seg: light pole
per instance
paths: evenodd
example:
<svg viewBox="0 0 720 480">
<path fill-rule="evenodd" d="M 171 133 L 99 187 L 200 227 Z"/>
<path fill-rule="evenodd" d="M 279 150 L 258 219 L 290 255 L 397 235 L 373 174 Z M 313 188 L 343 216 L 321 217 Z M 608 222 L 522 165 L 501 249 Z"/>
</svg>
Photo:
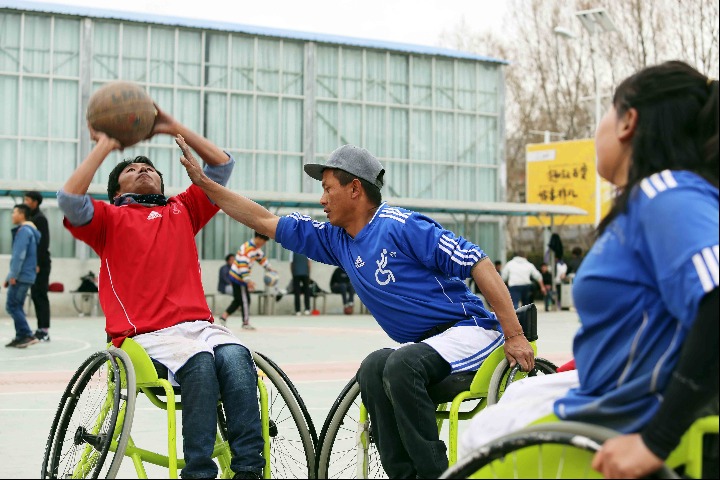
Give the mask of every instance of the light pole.
<svg viewBox="0 0 720 480">
<path fill-rule="evenodd" d="M 600 123 L 602 114 L 601 109 L 601 99 L 597 65 L 595 53 L 598 33 L 605 33 L 617 30 L 604 7 L 586 10 L 576 12 L 575 14 L 591 37 L 590 44 L 591 60 L 593 69 L 595 89 L 595 131 Z M 600 176 L 597 170 L 597 154 L 596 156 L 596 179 L 595 218 L 595 228 L 599 224 L 601 215 L 602 197 Z M 564 35 L 566 32 L 560 31 L 562 27 L 558 27 L 554 30 L 556 34 Z"/>
</svg>

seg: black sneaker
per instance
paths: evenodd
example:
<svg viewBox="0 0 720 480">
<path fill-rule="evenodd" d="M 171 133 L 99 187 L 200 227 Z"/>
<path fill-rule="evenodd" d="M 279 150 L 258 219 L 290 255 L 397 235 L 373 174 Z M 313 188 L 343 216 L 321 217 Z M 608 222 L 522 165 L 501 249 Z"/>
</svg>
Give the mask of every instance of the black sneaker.
<svg viewBox="0 0 720 480">
<path fill-rule="evenodd" d="M 14 339 L 5 345 L 5 347 L 16 348 L 20 340 L 16 338 Z"/>
<path fill-rule="evenodd" d="M 34 334 L 34 336 L 38 341 L 43 342 L 48 342 L 50 341 L 50 337 L 48 333 L 48 332 L 41 330 L 37 330 Z"/>
<path fill-rule="evenodd" d="M 30 345 L 38 343 L 38 339 L 33 336 L 29 336 L 18 340 L 15 340 L 6 345 L 8 347 L 21 348 L 25 348 Z"/>
</svg>

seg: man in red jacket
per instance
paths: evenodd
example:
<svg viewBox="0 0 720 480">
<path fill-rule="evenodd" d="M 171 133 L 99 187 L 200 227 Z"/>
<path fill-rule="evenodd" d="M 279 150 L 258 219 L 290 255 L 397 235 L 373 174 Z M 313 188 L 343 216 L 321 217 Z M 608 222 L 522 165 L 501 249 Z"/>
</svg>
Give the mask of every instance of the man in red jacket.
<svg viewBox="0 0 720 480">
<path fill-rule="evenodd" d="M 192 186 L 175 197 L 165 198 L 162 175 L 147 157 L 140 156 L 120 162 L 110 174 L 108 182 L 109 203 L 93 200 L 86 191 L 101 164 L 112 151 L 120 148 L 119 142 L 103 133 L 90 130 L 96 145 L 58 192 L 58 202 L 65 215 L 64 224 L 74 237 L 87 243 L 100 256 L 99 297 L 106 320 L 106 330 L 117 347 L 129 336 L 145 348 L 151 358 L 166 366 L 171 376 L 182 388 L 182 426 L 184 455 L 186 464 L 181 473 L 183 478 L 215 478 L 219 470 L 211 457 L 217 424 L 216 404 L 220 398 L 224 401 L 232 459 L 231 467 L 237 478 L 261 478 L 264 461 L 262 456 L 263 442 L 256 393 L 257 373 L 250 353 L 227 328 L 215 324 L 204 295 L 195 240 L 195 236 L 219 210 L 198 187 Z M 181 135 L 205 162 L 207 175 L 219 183 L 226 184 L 234 164 L 232 157 L 203 137 L 189 130 L 159 108 L 152 134 Z"/>
</svg>

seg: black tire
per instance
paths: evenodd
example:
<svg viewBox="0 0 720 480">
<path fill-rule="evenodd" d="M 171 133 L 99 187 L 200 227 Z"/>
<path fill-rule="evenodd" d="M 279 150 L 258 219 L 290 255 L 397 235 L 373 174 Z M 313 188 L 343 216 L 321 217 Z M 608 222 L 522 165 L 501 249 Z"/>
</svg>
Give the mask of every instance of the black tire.
<svg viewBox="0 0 720 480">
<path fill-rule="evenodd" d="M 360 425 L 359 418 L 361 400 L 360 395 L 360 388 L 354 376 L 344 388 L 334 403 L 329 412 L 321 432 L 317 463 L 318 467 L 318 478 L 388 478 L 381 464 L 379 453 L 374 442 L 370 422 L 366 425 Z M 358 441 L 361 431 L 368 434 L 369 443 L 367 451 L 363 448 L 358 448 Z M 357 466 L 367 465 L 367 476 L 363 475 L 363 469 Z M 359 460 L 359 456 L 367 457 Z"/>
<path fill-rule="evenodd" d="M 497 403 L 504 392 L 511 383 L 520 378 L 552 374 L 557 373 L 557 366 L 548 360 L 539 357 L 535 359 L 535 365 L 534 370 L 526 374 L 521 371 L 518 363 L 514 367 L 510 367 L 508 360 L 503 358 L 494 371 L 489 384 L 488 391 L 487 405 L 491 405 Z"/>
<path fill-rule="evenodd" d="M 40 478 L 108 478 L 117 473 L 125 448 L 134 410 L 134 371 L 126 366 L 126 357 L 111 354 L 110 351 L 100 351 L 90 356 L 75 372 L 62 397 L 48 437 Z M 132 393 L 128 395 L 128 372 L 132 372 Z M 105 463 L 112 445 L 116 451 L 111 462 Z M 116 389 L 116 384 L 123 385 Z M 123 451 L 118 451 L 119 446 Z"/>
<path fill-rule="evenodd" d="M 315 448 L 316 438 L 312 421 L 302 400 L 287 376 L 276 364 L 260 353 L 254 351 L 253 358 L 266 387 L 268 394 L 268 406 L 270 421 L 270 454 L 271 478 L 315 478 Z"/>
<path fill-rule="evenodd" d="M 617 435 L 617 432 L 598 426 L 576 422 L 557 422 L 528 427 L 520 431 L 499 438 L 481 447 L 454 465 L 441 475 L 440 479 L 459 478 L 602 478 L 600 474 L 591 468 L 592 457 L 604 441 Z M 679 478 L 673 471 L 664 466 L 661 470 L 655 473 L 652 478 Z"/>
</svg>

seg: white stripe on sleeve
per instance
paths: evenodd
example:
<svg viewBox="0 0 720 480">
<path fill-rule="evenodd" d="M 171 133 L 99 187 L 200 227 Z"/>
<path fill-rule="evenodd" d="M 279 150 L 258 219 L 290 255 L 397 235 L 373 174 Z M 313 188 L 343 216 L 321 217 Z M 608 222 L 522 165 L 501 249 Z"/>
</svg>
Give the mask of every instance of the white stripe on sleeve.
<svg viewBox="0 0 720 480">
<path fill-rule="evenodd" d="M 653 198 L 657 195 L 657 193 L 652 186 L 647 178 L 644 178 L 640 183 L 640 185 L 642 189 L 647 196 L 652 199 Z"/>
<path fill-rule="evenodd" d="M 718 260 L 715 255 L 712 247 L 707 247 L 702 250 L 702 254 L 706 265 L 709 271 L 714 284 L 716 287 L 720 283 L 719 274 L 719 269 Z"/>
<path fill-rule="evenodd" d="M 701 253 L 696 253 L 698 254 L 693 255 L 692 260 L 699 278 L 704 291 L 707 293 L 712 291 L 717 284 L 712 281 L 711 275 Z"/>
</svg>

